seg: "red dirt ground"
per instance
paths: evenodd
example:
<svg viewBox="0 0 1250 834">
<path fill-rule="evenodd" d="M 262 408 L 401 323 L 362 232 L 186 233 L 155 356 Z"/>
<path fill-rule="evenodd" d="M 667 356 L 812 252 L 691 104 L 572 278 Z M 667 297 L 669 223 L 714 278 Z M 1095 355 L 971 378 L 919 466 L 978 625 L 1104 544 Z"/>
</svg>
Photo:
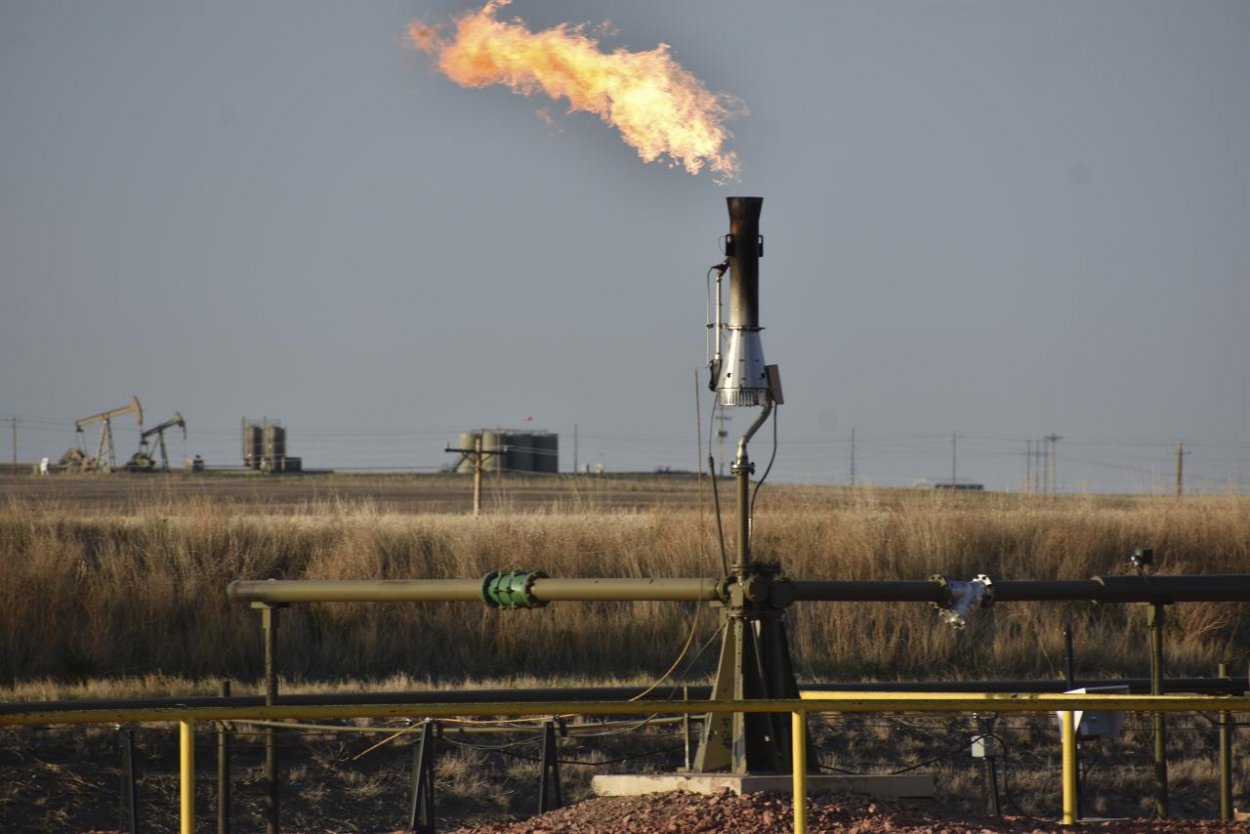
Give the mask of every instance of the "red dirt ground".
<svg viewBox="0 0 1250 834">
<path fill-rule="evenodd" d="M 727 793 L 711 796 L 677 793 L 647 797 L 595 799 L 519 822 L 460 828 L 452 834 L 789 834 L 794 830 L 791 798 L 768 793 L 739 796 Z M 808 831 L 813 834 L 1039 834 L 1074 830 L 1054 821 L 1014 817 L 971 819 L 945 819 L 938 808 L 853 797 L 811 797 L 808 806 Z M 1216 820 L 1157 821 L 1139 819 L 1081 823 L 1080 830 L 1125 834 L 1160 834 L 1214 832 L 1250 832 L 1250 822 L 1227 823 Z"/>
</svg>

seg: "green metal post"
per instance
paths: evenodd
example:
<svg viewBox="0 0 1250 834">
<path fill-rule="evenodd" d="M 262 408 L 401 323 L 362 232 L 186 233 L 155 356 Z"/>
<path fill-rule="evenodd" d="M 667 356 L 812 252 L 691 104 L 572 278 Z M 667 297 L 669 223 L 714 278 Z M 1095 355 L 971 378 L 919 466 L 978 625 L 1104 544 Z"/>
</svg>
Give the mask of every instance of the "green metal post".
<svg viewBox="0 0 1250 834">
<path fill-rule="evenodd" d="M 279 617 L 279 606 L 262 603 L 252 603 L 261 610 L 264 647 L 265 671 L 265 706 L 276 706 L 278 699 L 278 688 L 276 650 L 276 635 Z M 264 773 L 267 786 L 266 807 L 266 834 L 280 834 L 280 793 L 278 779 L 278 754 L 276 742 L 276 732 L 274 726 L 266 726 L 265 731 L 265 760 Z"/>
</svg>

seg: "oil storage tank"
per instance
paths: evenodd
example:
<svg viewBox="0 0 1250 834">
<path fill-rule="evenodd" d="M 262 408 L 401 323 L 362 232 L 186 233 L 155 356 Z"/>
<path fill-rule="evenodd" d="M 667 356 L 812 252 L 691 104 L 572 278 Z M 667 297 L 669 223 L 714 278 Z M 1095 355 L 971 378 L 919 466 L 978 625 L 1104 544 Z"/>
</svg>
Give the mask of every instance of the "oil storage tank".
<svg viewBox="0 0 1250 834">
<path fill-rule="evenodd" d="M 534 471 L 542 473 L 559 473 L 558 435 L 550 432 L 533 433 L 532 438 Z"/>
<path fill-rule="evenodd" d="M 558 448 L 558 434 L 545 431 L 520 431 L 497 428 L 493 429 L 478 429 L 462 432 L 459 437 L 459 450 L 470 450 L 467 454 L 463 451 L 454 471 L 461 474 L 472 474 L 475 466 L 473 451 L 480 438 L 483 457 L 481 464 L 483 472 L 546 473 L 559 473 Z"/>
<path fill-rule="evenodd" d="M 502 435 L 503 444 L 506 448 L 504 459 L 505 472 L 526 473 L 535 471 L 533 462 L 532 435 L 527 433 L 519 432 L 507 432 Z"/>
</svg>

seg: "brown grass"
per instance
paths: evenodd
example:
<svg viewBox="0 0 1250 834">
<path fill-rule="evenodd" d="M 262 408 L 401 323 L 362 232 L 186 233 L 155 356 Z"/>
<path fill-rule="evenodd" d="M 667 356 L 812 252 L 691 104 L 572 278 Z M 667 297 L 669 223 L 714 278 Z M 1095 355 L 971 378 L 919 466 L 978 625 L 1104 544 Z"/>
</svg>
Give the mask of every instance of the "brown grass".
<svg viewBox="0 0 1250 834">
<path fill-rule="evenodd" d="M 261 484 L 251 501 L 152 490 L 149 496 L 129 494 L 126 509 L 26 499 L 15 489 L 0 514 L 0 681 L 14 686 L 134 678 L 155 682 L 257 679 L 260 666 L 257 614 L 225 599 L 226 584 L 240 578 L 472 578 L 503 567 L 539 568 L 554 576 L 719 576 L 721 560 L 714 521 L 697 510 L 692 486 L 664 485 L 662 502 L 631 510 L 608 506 L 575 482 L 540 506 L 527 501 L 520 481 L 502 503 L 524 508 L 473 518 L 460 514 L 422 512 L 418 501 L 397 507 L 381 484 L 364 495 L 353 481 L 350 500 L 321 485 L 316 499 L 300 507 L 268 508 Z M 761 493 L 754 524 L 754 558 L 782 562 L 789 576 L 812 579 L 923 579 L 935 573 L 965 579 L 982 572 L 999 579 L 1083 578 L 1126 571 L 1125 557 L 1136 547 L 1153 546 L 1161 572 L 1240 573 L 1250 568 L 1250 498 L 1239 496 L 1108 498 L 1078 496 L 1054 498 L 767 486 Z M 696 616 L 700 645 L 716 626 L 713 612 L 688 605 L 645 603 L 568 603 L 533 611 L 499 612 L 474 604 L 311 605 L 284 611 L 280 635 L 281 669 L 292 681 L 378 680 L 402 673 L 418 680 L 454 682 L 531 675 L 655 676 L 675 659 Z M 1000 604 L 959 633 L 939 624 L 928 606 L 800 603 L 790 610 L 796 659 L 805 678 L 1057 677 L 1063 667 L 1063 624 L 1074 626 L 1079 674 L 1144 675 L 1148 667 L 1142 606 Z M 1243 605 L 1175 605 L 1168 610 L 1167 659 L 1169 674 L 1211 674 L 1219 661 L 1245 666 L 1250 624 Z M 691 673 L 698 677 L 710 667 L 706 656 Z M 726 507 L 726 531 L 733 531 L 732 507 Z"/>
</svg>

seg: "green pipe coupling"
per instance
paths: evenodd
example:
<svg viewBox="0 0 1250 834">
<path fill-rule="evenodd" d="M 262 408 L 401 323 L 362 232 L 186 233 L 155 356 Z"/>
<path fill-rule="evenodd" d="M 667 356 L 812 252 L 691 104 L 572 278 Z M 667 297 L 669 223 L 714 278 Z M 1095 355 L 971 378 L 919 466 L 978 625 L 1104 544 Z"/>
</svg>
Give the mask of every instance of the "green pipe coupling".
<svg viewBox="0 0 1250 834">
<path fill-rule="evenodd" d="M 532 588 L 535 581 L 540 578 L 546 578 L 546 574 L 540 571 L 512 570 L 514 571 L 496 571 L 488 574 L 482 579 L 481 595 L 485 604 L 491 607 L 508 610 L 519 608 L 533 608 L 546 606 L 547 602 L 538 600 L 532 595 Z"/>
</svg>

